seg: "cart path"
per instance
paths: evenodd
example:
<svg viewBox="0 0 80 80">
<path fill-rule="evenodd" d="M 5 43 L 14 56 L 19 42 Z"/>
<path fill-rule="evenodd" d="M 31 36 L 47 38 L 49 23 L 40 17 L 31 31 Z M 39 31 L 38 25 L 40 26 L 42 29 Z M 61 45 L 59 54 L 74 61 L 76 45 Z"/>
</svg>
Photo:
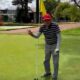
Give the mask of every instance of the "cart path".
<svg viewBox="0 0 80 80">
<path fill-rule="evenodd" d="M 75 22 L 77 23 L 68 23 L 60 24 L 59 26 L 62 32 L 63 29 L 64 30 L 76 28 L 80 28 L 80 22 Z M 19 29 L 6 31 L 0 31 L 0 34 L 19 34 L 17 35 L 22 34 L 27 34 L 27 28 L 23 29 Z M 35 32 L 40 28 L 38 27 L 34 28 L 28 28 L 32 31 Z"/>
</svg>

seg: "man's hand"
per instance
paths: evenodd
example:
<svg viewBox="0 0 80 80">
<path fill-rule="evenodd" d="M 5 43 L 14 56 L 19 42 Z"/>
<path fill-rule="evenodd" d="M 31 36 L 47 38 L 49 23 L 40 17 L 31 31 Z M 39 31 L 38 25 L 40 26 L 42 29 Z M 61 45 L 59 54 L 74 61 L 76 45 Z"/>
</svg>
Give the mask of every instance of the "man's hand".
<svg viewBox="0 0 80 80">
<path fill-rule="evenodd" d="M 59 54 L 59 49 L 56 48 L 55 51 L 54 55 L 55 53 L 55 55 Z"/>
<path fill-rule="evenodd" d="M 28 34 L 33 37 L 36 38 L 32 31 L 28 29 L 27 30 Z"/>
<path fill-rule="evenodd" d="M 29 35 L 33 34 L 32 33 L 32 31 L 28 29 L 29 30 L 27 30 Z"/>
</svg>

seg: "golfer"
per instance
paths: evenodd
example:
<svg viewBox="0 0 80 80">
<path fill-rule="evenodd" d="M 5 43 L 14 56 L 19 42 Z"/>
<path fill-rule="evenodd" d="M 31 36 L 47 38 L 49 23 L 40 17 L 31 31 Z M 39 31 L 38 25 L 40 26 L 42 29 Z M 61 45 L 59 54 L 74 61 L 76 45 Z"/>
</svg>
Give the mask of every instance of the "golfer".
<svg viewBox="0 0 80 80">
<path fill-rule="evenodd" d="M 40 27 L 38 32 L 36 33 L 38 34 L 34 34 L 31 30 L 28 30 L 28 34 L 35 38 L 39 38 L 42 33 L 44 34 L 45 40 L 45 57 L 44 64 L 45 72 L 43 76 L 41 77 L 46 77 L 51 76 L 50 63 L 51 56 L 52 54 L 53 65 L 53 69 L 54 67 L 52 78 L 53 80 L 57 80 L 58 74 L 59 59 L 60 44 L 60 30 L 57 24 L 53 22 L 52 23 L 52 18 L 48 13 L 46 14 L 42 17 L 43 21 L 43 25 Z"/>
</svg>

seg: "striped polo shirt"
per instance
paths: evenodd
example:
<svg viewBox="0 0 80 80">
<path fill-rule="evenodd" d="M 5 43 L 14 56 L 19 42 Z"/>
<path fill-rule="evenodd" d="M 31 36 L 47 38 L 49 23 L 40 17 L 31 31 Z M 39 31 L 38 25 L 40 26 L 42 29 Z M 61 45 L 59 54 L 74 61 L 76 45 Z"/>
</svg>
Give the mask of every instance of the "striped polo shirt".
<svg viewBox="0 0 80 80">
<path fill-rule="evenodd" d="M 46 25 L 42 25 L 42 27 L 40 27 L 39 31 L 44 34 L 45 38 L 45 40 L 46 44 L 50 45 L 58 43 L 57 42 L 57 33 L 61 32 L 60 31 L 60 30 L 57 24 L 55 23 L 51 23 L 47 28 Z"/>
</svg>

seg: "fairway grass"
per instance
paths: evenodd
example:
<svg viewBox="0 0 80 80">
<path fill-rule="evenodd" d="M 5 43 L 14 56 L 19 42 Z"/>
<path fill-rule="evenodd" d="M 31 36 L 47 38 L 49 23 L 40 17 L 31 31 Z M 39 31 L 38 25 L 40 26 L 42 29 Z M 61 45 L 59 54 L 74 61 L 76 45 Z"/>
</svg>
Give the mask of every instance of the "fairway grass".
<svg viewBox="0 0 80 80">
<path fill-rule="evenodd" d="M 41 77 L 40 76 L 44 73 L 43 60 L 44 62 L 44 38 L 42 35 L 39 39 L 39 40 L 33 38 L 27 35 L 14 35 L 0 34 L 0 80 L 33 80 L 36 76 L 36 71 L 35 73 L 36 65 L 36 58 L 37 60 L 38 72 L 37 76 Z M 58 80 L 80 80 L 80 29 L 75 29 L 71 30 L 67 30 L 62 32 L 62 40 L 61 45 L 60 58 L 59 75 Z M 51 63 L 51 70 L 53 70 L 52 60 Z M 46 79 L 39 79 L 42 80 L 48 80 Z M 52 79 L 47 79 L 50 80 Z M 37 58 L 35 57 L 37 56 Z M 36 54 L 37 52 L 37 55 Z"/>
</svg>

